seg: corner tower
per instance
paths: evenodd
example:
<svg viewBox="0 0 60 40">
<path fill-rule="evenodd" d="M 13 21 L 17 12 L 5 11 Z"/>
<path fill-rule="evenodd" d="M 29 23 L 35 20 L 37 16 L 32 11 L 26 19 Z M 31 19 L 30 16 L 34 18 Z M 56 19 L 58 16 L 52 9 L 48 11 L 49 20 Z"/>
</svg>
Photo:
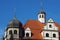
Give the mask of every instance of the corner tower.
<svg viewBox="0 0 60 40">
<path fill-rule="evenodd" d="M 15 17 L 11 20 L 9 22 L 7 25 L 7 27 L 5 31 L 5 33 L 4 40 L 22 40 L 23 35 L 23 31 L 22 24 L 16 17 L 16 15 L 13 16 Z"/>
<path fill-rule="evenodd" d="M 41 23 L 45 23 L 46 19 L 46 14 L 43 9 L 42 6 L 42 0 L 40 0 L 40 6 L 41 4 L 40 11 L 38 13 L 38 19 Z"/>
</svg>

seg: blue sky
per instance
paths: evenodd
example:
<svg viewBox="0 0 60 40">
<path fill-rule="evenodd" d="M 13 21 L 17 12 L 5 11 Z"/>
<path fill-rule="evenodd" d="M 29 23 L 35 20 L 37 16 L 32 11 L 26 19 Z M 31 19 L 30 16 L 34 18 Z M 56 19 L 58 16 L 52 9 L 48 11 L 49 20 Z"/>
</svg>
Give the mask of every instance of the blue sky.
<svg viewBox="0 0 60 40">
<path fill-rule="evenodd" d="M 13 19 L 14 15 L 14 8 L 16 8 L 16 15 L 17 19 L 21 21 L 23 24 L 29 19 L 33 19 L 37 20 L 37 15 L 40 9 L 40 0 L 0 0 L 0 40 L 1 40 L 3 35 L 4 35 L 5 28 L 9 21 L 9 20 Z M 52 19 L 53 17 L 53 20 L 59 23 L 60 23 L 60 0 L 43 0 L 43 5 L 42 6 L 44 10 L 46 13 L 46 20 L 51 17 Z"/>
</svg>

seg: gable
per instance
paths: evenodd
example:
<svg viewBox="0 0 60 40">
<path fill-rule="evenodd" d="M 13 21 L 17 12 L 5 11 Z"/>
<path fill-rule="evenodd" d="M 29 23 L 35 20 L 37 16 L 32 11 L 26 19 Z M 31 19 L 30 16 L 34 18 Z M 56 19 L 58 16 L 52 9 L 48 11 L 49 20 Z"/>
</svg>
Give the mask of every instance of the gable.
<svg viewBox="0 0 60 40">
<path fill-rule="evenodd" d="M 52 18 L 49 18 L 47 22 L 54 22 Z"/>
<path fill-rule="evenodd" d="M 58 26 L 57 28 L 56 25 L 53 23 L 46 23 L 46 24 L 43 29 L 48 30 L 58 30 Z"/>
<path fill-rule="evenodd" d="M 26 31 L 30 31 L 30 28 L 28 27 L 24 30 Z"/>
</svg>

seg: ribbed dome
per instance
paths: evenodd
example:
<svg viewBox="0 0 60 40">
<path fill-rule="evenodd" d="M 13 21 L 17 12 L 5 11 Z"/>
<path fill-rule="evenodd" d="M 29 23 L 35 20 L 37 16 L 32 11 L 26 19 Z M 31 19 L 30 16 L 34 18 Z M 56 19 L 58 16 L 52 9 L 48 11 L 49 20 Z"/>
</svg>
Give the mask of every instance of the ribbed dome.
<svg viewBox="0 0 60 40">
<path fill-rule="evenodd" d="M 14 17 L 14 19 L 10 20 L 7 26 L 8 27 L 20 27 L 21 26 L 22 28 L 22 23 Z"/>
</svg>

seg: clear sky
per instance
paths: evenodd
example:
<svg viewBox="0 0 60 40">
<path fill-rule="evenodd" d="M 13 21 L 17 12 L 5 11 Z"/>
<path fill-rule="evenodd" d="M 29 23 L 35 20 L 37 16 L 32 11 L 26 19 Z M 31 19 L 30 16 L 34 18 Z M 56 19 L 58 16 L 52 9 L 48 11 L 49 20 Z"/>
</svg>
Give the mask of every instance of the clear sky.
<svg viewBox="0 0 60 40">
<path fill-rule="evenodd" d="M 0 40 L 1 40 L 3 35 L 4 35 L 5 28 L 9 21 L 9 20 L 13 19 L 14 15 L 14 8 L 16 8 L 16 15 L 17 19 L 23 23 L 24 24 L 28 19 L 32 19 L 37 20 L 37 15 L 40 9 L 40 0 L 0 0 Z M 42 5 L 44 10 L 46 13 L 46 19 L 47 21 L 50 17 L 55 21 L 59 23 L 60 23 L 60 0 L 43 0 L 43 5 Z"/>
</svg>

